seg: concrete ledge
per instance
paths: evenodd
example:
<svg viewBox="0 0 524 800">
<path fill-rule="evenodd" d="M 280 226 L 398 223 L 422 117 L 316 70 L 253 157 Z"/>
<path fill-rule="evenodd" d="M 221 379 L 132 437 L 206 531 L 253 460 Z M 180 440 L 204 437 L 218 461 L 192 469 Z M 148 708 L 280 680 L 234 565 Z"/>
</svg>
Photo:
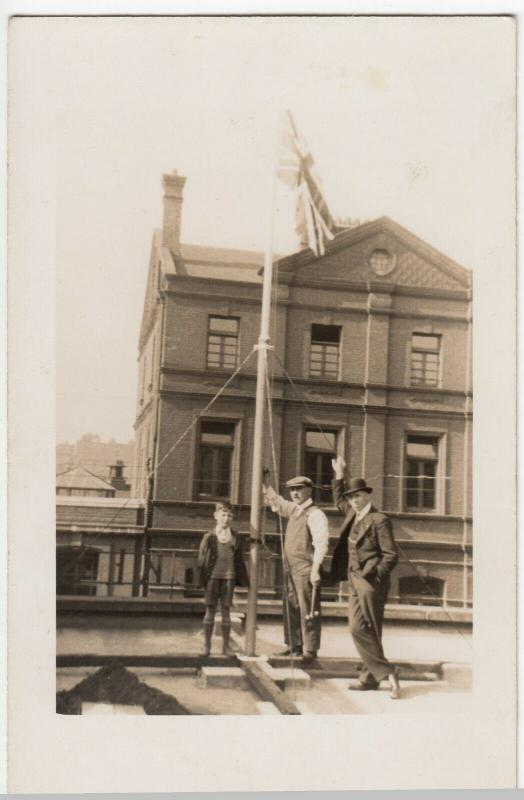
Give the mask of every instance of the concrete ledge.
<svg viewBox="0 0 524 800">
<path fill-rule="evenodd" d="M 278 709 L 272 702 L 266 701 L 257 701 L 256 706 L 258 710 L 261 715 L 281 715 Z"/>
<path fill-rule="evenodd" d="M 199 684 L 204 687 L 241 688 L 247 688 L 247 680 L 244 671 L 239 667 L 216 667 L 204 666 L 201 671 L 199 678 Z"/>
<path fill-rule="evenodd" d="M 283 684 L 284 688 L 289 688 L 295 686 L 298 688 L 310 688 L 312 683 L 311 676 L 302 669 L 282 668 L 277 668 L 272 670 L 274 680 L 279 684 Z"/>
<path fill-rule="evenodd" d="M 473 681 L 473 673 L 471 665 L 463 663 L 444 663 L 442 666 L 442 673 L 443 679 L 451 685 L 458 688 L 471 688 Z"/>
<path fill-rule="evenodd" d="M 70 615 L 95 614 L 125 614 L 131 616 L 203 616 L 204 608 L 203 599 L 187 596 L 174 598 L 92 597 L 68 596 L 63 595 L 57 597 L 57 627 L 75 626 L 74 618 Z M 473 619 L 473 609 L 455 608 L 444 609 L 439 607 L 392 604 L 387 604 L 385 610 L 385 620 L 390 621 L 415 621 L 423 623 L 444 623 L 471 626 Z M 282 616 L 282 601 L 276 598 L 268 599 L 258 598 L 257 611 L 259 617 L 266 617 Z M 324 601 L 322 605 L 322 615 L 324 619 L 347 618 L 347 602 Z M 235 610 L 241 620 L 247 608 L 247 599 L 241 596 L 236 599 Z"/>
<path fill-rule="evenodd" d="M 304 666 L 299 659 L 293 659 L 298 667 L 294 671 L 303 670 L 315 678 L 331 678 L 335 677 L 346 678 L 357 678 L 362 665 L 358 658 L 342 657 L 319 657 L 309 666 Z M 395 661 L 394 663 L 400 667 L 401 677 L 405 680 L 413 680 L 434 681 L 442 679 L 442 663 L 429 661 Z M 269 657 L 269 663 L 274 668 L 274 672 L 280 668 L 291 669 L 291 657 Z"/>
</svg>

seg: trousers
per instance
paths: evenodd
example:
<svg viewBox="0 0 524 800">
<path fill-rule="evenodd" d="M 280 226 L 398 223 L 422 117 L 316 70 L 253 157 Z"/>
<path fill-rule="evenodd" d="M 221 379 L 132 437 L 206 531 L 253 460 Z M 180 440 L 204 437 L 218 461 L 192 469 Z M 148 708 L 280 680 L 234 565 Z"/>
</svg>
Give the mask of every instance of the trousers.
<svg viewBox="0 0 524 800">
<path fill-rule="evenodd" d="M 286 571 L 284 573 L 284 583 L 287 599 L 284 603 L 284 631 L 286 644 L 292 649 L 302 648 L 305 652 L 316 653 L 320 647 L 321 632 L 320 601 L 320 586 L 317 590 L 314 610 L 318 611 L 319 615 L 308 621 L 305 617 L 310 614 L 313 588 L 309 578 L 309 571 L 304 574 Z"/>
<path fill-rule="evenodd" d="M 385 607 L 390 585 L 389 576 L 385 576 L 379 583 L 375 578 L 365 578 L 351 570 L 348 577 L 349 608 L 348 612 L 350 632 L 363 664 L 360 676 L 360 681 L 368 685 L 375 685 L 394 671 L 394 667 L 385 657 L 382 644 L 382 627 Z"/>
</svg>

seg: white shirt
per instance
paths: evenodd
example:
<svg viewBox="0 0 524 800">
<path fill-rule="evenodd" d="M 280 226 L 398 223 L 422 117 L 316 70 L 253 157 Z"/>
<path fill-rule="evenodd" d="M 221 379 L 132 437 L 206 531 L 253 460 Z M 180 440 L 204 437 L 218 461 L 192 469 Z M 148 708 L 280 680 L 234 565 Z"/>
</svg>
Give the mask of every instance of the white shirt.
<svg viewBox="0 0 524 800">
<path fill-rule="evenodd" d="M 327 553 L 329 544 L 329 525 L 327 517 L 321 509 L 316 508 L 308 515 L 308 527 L 310 531 L 314 550 L 313 563 L 316 566 L 320 566 Z M 293 515 L 300 515 L 313 504 L 313 500 L 309 498 L 301 504 L 286 500 L 281 496 L 271 487 L 267 488 L 263 487 L 264 498 L 267 505 L 271 507 L 273 511 L 279 512 L 284 517 L 289 518 Z"/>
<path fill-rule="evenodd" d="M 361 511 L 355 514 L 355 521 L 354 519 L 355 524 L 356 524 L 362 520 L 364 516 L 366 516 L 369 512 L 371 508 L 371 500 Z"/>
</svg>

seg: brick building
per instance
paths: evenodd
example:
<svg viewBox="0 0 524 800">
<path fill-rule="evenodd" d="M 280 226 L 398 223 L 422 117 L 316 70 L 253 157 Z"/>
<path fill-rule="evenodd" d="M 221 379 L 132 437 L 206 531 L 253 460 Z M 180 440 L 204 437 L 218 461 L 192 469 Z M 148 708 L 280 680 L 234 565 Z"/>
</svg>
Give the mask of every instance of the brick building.
<svg viewBox="0 0 524 800">
<path fill-rule="evenodd" d="M 144 501 L 111 496 L 75 495 L 64 496 L 60 494 L 56 499 L 56 574 L 58 595 L 109 596 L 127 597 L 132 595 L 133 579 L 137 580 L 135 573 L 135 560 L 136 539 L 143 533 L 144 517 Z"/>
<path fill-rule="evenodd" d="M 373 501 L 391 515 L 403 556 L 394 573 L 390 600 L 405 603 L 436 603 L 465 607 L 471 605 L 472 505 L 471 490 L 472 389 L 471 374 L 471 273 L 385 216 L 338 233 L 320 260 L 305 249 L 276 262 L 277 300 L 272 322 L 272 380 L 274 440 L 282 482 L 298 472 L 310 475 L 317 485 L 316 500 L 326 508 L 333 537 L 341 520 L 330 501 L 331 457 L 342 453 L 352 476 L 365 476 L 375 490 Z M 259 333 L 263 254 L 187 245 L 180 243 L 183 178 L 175 172 L 164 177 L 164 216 L 162 229 L 154 233 L 140 337 L 135 464 L 139 467 L 131 495 L 145 497 L 147 458 L 158 465 L 154 488 L 153 547 L 184 547 L 188 554 L 179 569 L 189 585 L 194 578 L 194 549 L 210 521 L 213 499 L 227 496 L 238 508 L 241 530 L 248 530 L 254 409 L 256 359 L 252 357 L 219 398 L 193 426 L 196 418 L 256 345 Z M 268 592 L 280 584 L 280 563 L 267 552 L 277 549 L 274 518 L 269 512 L 264 523 L 268 533 L 261 582 Z M 265 455 L 270 464 L 269 435 Z"/>
</svg>

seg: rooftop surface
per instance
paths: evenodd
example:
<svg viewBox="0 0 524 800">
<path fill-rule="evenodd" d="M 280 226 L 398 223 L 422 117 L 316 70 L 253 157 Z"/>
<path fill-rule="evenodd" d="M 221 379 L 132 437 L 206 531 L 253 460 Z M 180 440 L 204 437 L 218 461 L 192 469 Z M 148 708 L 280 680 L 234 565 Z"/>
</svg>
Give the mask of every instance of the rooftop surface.
<svg viewBox="0 0 524 800">
<path fill-rule="evenodd" d="M 431 681 L 401 680 L 402 694 L 400 701 L 391 701 L 386 684 L 377 692 L 350 692 L 348 679 L 336 677 L 313 677 L 310 686 L 301 686 L 299 681 L 287 681 L 285 693 L 296 705 L 302 714 L 352 714 L 459 713 L 469 710 L 473 700 L 471 685 L 472 637 L 466 629 L 445 625 L 391 624 L 385 624 L 383 641 L 386 653 L 392 661 L 422 660 L 434 659 L 444 663 L 443 678 Z M 117 627 L 110 626 L 108 619 L 106 627 L 61 627 L 57 633 L 57 649 L 59 654 L 83 653 L 113 656 L 124 655 L 157 655 L 200 652 L 202 645 L 201 622 L 194 618 L 167 620 L 161 628 L 131 628 L 122 623 Z M 129 670 L 149 686 L 173 696 L 193 714 L 259 714 L 276 713 L 247 686 L 204 686 L 199 676 L 189 670 L 172 669 L 168 667 L 130 667 Z M 331 622 L 324 625 L 320 657 L 336 656 L 355 657 L 356 652 L 345 623 Z M 269 654 L 282 648 L 282 628 L 280 623 L 261 621 L 257 630 L 257 655 Z M 57 690 L 69 690 L 98 668 L 80 667 L 62 667 L 57 670 Z M 220 640 L 215 636 L 212 652 L 219 652 Z M 234 640 L 237 646 L 241 640 L 237 635 Z"/>
</svg>

